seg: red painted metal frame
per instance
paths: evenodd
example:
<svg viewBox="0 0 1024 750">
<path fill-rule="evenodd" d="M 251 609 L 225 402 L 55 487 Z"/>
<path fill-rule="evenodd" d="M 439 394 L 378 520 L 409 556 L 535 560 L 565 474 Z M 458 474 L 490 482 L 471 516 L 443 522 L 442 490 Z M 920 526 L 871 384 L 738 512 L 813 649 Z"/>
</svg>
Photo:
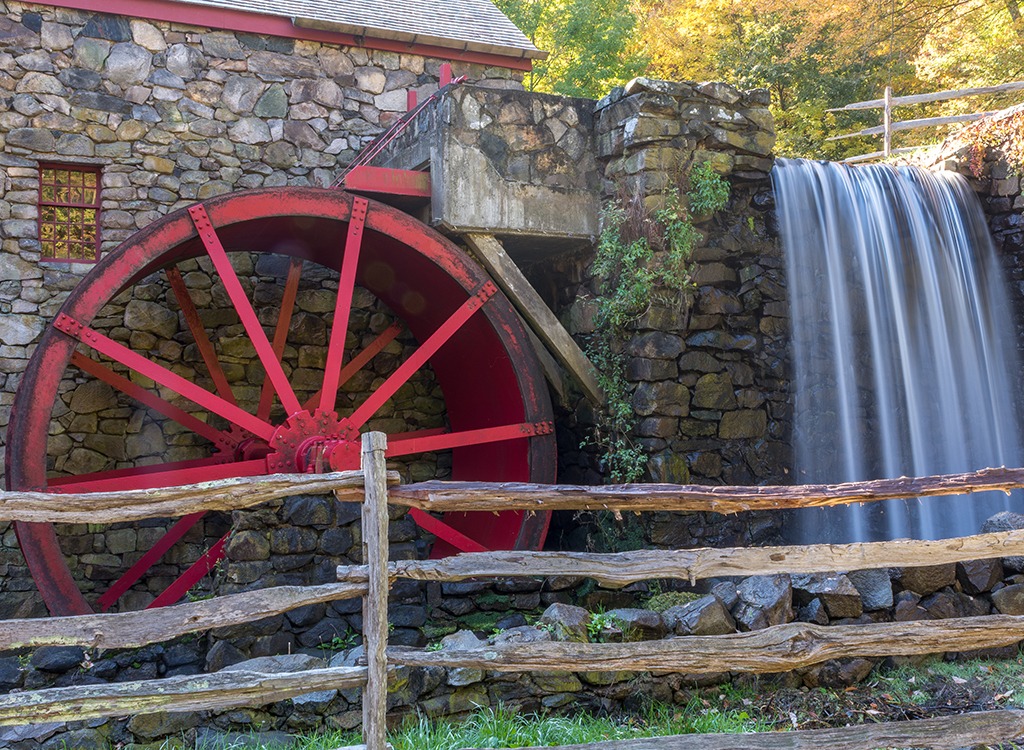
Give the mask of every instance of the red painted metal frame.
<svg viewBox="0 0 1024 750">
<path fill-rule="evenodd" d="M 379 167 L 364 165 L 358 165 L 345 173 L 342 182 L 345 189 L 350 191 L 422 198 L 428 199 L 432 196 L 429 172 Z"/>
<path fill-rule="evenodd" d="M 402 326 L 396 323 L 391 325 L 364 349 L 355 356 L 342 368 L 338 378 L 338 389 L 346 383 L 393 340 L 402 332 Z M 307 410 L 312 410 L 320 399 L 322 393 L 322 389 L 304 403 L 303 407 Z"/>
<path fill-rule="evenodd" d="M 229 260 L 225 249 L 218 236 L 215 228 L 202 204 L 197 204 L 187 208 L 209 256 L 234 307 L 280 400 L 289 416 L 300 411 L 301 407 L 267 336 Z"/>
<path fill-rule="evenodd" d="M 301 260 L 293 258 L 290 262 L 272 345 L 273 352 L 277 360 L 281 363 L 287 340 L 287 336 L 295 305 L 303 264 Z M 257 418 L 268 420 L 274 399 L 273 385 L 266 379 L 261 389 L 260 401 L 257 410 Z"/>
<path fill-rule="evenodd" d="M 218 359 L 212 343 L 207 335 L 198 311 L 181 275 L 176 267 L 165 268 L 165 275 L 169 282 L 187 325 L 210 375 L 214 382 L 216 391 L 224 400 L 237 405 L 233 392 Z"/>
<path fill-rule="evenodd" d="M 101 611 L 106 611 L 144 575 L 178 541 L 204 516 L 206 512 L 202 511 L 182 517 L 127 571 L 109 587 L 98 600 L 98 604 Z"/>
<path fill-rule="evenodd" d="M 315 41 L 342 46 L 359 47 L 450 60 L 528 71 L 532 69 L 532 61 L 525 57 L 469 51 L 462 49 L 385 39 L 298 27 L 288 18 L 246 11 L 165 0 L 54 0 L 53 6 L 156 20 L 278 37 Z"/>
<path fill-rule="evenodd" d="M 551 434 L 520 435 L 524 425 L 547 424 L 551 414 L 547 390 L 518 317 L 505 298 L 495 294 L 483 272 L 457 248 L 425 226 L 389 206 L 373 203 L 365 221 L 362 257 L 355 280 L 391 308 L 400 319 L 341 369 L 338 386 L 372 359 L 406 327 L 422 344 L 373 398 L 380 406 L 412 374 L 412 363 L 429 361 L 444 395 L 452 432 L 421 430 L 392 435 L 398 451 L 404 441 L 415 440 L 422 449 L 439 450 L 452 446 L 453 479 L 550 482 L 554 480 L 554 440 Z M 43 335 L 15 398 L 7 441 L 8 488 L 45 489 L 46 404 L 53 404 L 78 341 L 181 394 L 227 420 L 245 413 L 253 432 L 269 444 L 280 430 L 94 331 L 89 325 L 106 302 L 152 273 L 208 251 L 209 237 L 199 237 L 191 214 L 182 210 L 156 221 L 108 256 L 69 295 L 56 324 Z M 294 257 L 340 268 L 344 260 L 334 243 L 350 222 L 355 198 L 341 191 L 285 187 L 223 196 L 204 204 L 220 250 L 237 246 L 252 252 L 285 252 Z M 93 473 L 49 482 L 53 492 L 163 486 L 235 476 L 252 476 L 267 472 L 267 459 L 222 450 L 209 458 Z M 91 611 L 69 573 L 52 527 L 39 524 L 17 524 L 18 537 L 47 605 L 57 615 Z M 549 515 L 509 512 L 498 515 L 447 514 L 435 550 L 456 549 L 449 541 L 464 535 L 481 547 L 537 548 L 543 538 Z M 182 595 L 194 579 L 187 576 L 160 600 Z M 372 417 L 376 406 L 363 403 L 360 419 Z M 275 364 L 280 367 L 278 350 L 267 342 Z M 229 433 L 233 441 L 242 435 L 236 428 Z"/>
<path fill-rule="evenodd" d="M 217 563 L 224 558 L 226 550 L 226 544 L 230 535 L 230 531 L 213 545 L 177 579 L 148 605 L 147 609 L 171 605 L 180 600 L 188 591 L 213 570 Z"/>
<path fill-rule="evenodd" d="M 344 353 L 344 346 L 348 331 L 348 325 L 355 285 L 364 228 L 367 216 L 368 202 L 365 198 L 356 197 L 353 201 L 346 239 L 326 360 L 324 377 L 319 404 L 319 410 L 326 413 L 334 413 Z"/>
<path fill-rule="evenodd" d="M 447 450 L 458 447 L 525 438 L 552 433 L 554 429 L 553 422 L 536 423 L 525 423 L 457 432 L 446 432 L 427 435 L 389 436 L 386 453 L 388 457 L 397 457 L 411 454 Z"/>
<path fill-rule="evenodd" d="M 461 552 L 485 552 L 490 550 L 470 537 L 455 529 L 441 520 L 417 508 L 412 508 L 408 511 L 410 516 L 419 527 L 448 543 Z"/>
<path fill-rule="evenodd" d="M 439 350 L 469 319 L 478 310 L 498 291 L 492 281 L 487 281 L 465 302 L 368 398 L 344 422 L 351 430 L 355 431 L 362 427 L 398 389 Z"/>
<path fill-rule="evenodd" d="M 218 430 L 139 385 L 120 375 L 104 365 L 89 358 L 79 352 L 75 352 L 70 362 L 83 371 L 103 381 L 137 401 L 177 422 L 188 429 L 208 439 L 220 449 L 234 448 L 235 442 L 228 433 Z"/>
<path fill-rule="evenodd" d="M 54 328 L 75 338 L 102 354 L 123 364 L 156 382 L 175 391 L 184 397 L 262 438 L 269 440 L 274 432 L 273 426 L 257 418 L 218 396 L 195 385 L 160 365 L 145 358 L 101 333 L 75 320 L 64 313 L 60 313 L 54 323 Z"/>
</svg>

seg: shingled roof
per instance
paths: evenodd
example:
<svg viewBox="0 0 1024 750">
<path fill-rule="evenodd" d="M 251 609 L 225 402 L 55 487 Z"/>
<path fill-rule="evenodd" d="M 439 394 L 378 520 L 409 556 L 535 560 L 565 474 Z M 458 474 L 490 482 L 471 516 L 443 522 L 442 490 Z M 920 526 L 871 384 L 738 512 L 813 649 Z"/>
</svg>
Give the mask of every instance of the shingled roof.
<svg viewBox="0 0 1024 750">
<path fill-rule="evenodd" d="M 525 58 L 544 58 L 546 53 L 539 51 L 521 31 L 489 0 L 177 0 L 182 3 L 290 18 L 296 26 L 392 40 Z"/>
</svg>

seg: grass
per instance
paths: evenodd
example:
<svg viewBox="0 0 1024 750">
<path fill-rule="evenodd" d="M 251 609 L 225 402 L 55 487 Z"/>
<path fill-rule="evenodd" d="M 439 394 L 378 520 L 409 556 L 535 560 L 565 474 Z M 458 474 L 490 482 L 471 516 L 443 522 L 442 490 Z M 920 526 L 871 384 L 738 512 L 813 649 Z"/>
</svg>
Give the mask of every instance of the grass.
<svg viewBox="0 0 1024 750">
<path fill-rule="evenodd" d="M 688 704 L 680 706 L 654 705 L 639 716 L 596 717 L 581 713 L 565 716 L 540 716 L 533 714 L 520 714 L 502 707 L 481 709 L 465 721 L 432 720 L 420 715 L 390 733 L 388 738 L 395 750 L 459 750 L 463 748 L 515 748 L 590 743 L 599 741 L 694 733 L 735 733 L 769 731 L 771 725 L 748 714 L 746 710 L 721 709 L 696 696 Z M 295 739 L 290 745 L 266 744 L 262 750 L 328 750 L 360 743 L 359 734 L 352 732 L 332 732 Z"/>
</svg>

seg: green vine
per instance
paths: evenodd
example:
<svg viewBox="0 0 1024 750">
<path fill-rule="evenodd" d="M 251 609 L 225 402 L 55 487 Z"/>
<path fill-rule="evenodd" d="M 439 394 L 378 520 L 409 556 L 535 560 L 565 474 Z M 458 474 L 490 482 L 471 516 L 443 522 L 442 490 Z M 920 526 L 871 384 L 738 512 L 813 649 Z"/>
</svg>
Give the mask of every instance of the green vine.
<svg viewBox="0 0 1024 750">
<path fill-rule="evenodd" d="M 602 230 L 591 270 L 597 282 L 596 330 L 587 351 L 598 372 L 598 379 L 607 399 L 606 407 L 598 416 L 592 439 L 584 441 L 600 448 L 604 473 L 612 482 L 635 482 L 643 478 L 646 462 L 643 448 L 632 441 L 637 419 L 630 398 L 629 384 L 625 376 L 626 357 L 621 348 L 629 327 L 649 309 L 653 300 L 682 308 L 693 289 L 691 254 L 701 235 L 693 224 L 693 216 L 706 216 L 724 208 L 730 195 L 729 183 L 714 171 L 708 162 L 690 169 L 685 205 L 677 188 L 664 194 L 664 206 L 652 212 L 646 209 L 641 196 L 622 198 L 607 205 L 602 214 Z"/>
</svg>

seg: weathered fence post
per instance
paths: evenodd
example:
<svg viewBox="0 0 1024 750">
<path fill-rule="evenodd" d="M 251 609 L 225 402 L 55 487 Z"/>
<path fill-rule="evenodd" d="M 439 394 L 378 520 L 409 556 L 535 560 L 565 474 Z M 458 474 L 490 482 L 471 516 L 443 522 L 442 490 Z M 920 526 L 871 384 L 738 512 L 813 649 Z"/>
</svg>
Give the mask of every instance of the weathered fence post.
<svg viewBox="0 0 1024 750">
<path fill-rule="evenodd" d="M 389 557 L 387 475 L 385 454 L 387 439 L 385 433 L 369 432 L 362 435 L 362 469 L 364 473 L 365 500 L 362 511 L 363 557 L 369 573 L 367 594 L 364 600 L 363 623 L 363 640 L 367 663 L 367 683 L 363 693 L 363 733 L 366 750 L 386 750 L 387 675 L 386 650 L 388 635 L 388 561 Z"/>
</svg>

